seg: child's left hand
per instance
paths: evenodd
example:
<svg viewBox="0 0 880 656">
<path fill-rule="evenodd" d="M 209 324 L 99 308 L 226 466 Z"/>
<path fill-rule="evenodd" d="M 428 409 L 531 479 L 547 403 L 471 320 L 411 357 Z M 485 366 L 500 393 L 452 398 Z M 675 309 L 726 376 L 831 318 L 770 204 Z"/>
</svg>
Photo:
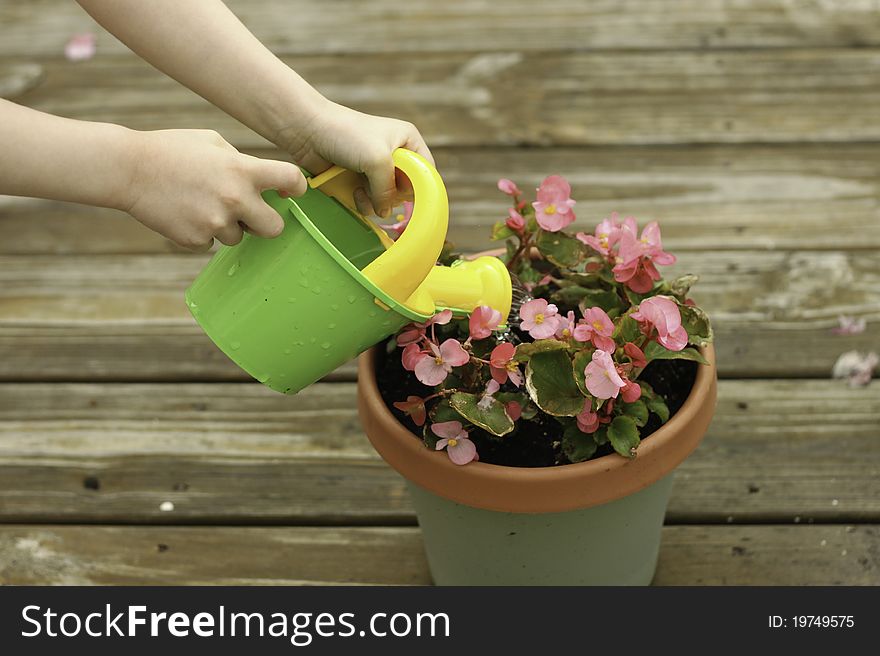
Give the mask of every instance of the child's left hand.
<svg viewBox="0 0 880 656">
<path fill-rule="evenodd" d="M 354 195 L 360 212 L 368 215 L 374 213 L 384 218 L 390 217 L 391 209 L 403 201 L 411 199 L 412 190 L 405 176 L 395 170 L 391 155 L 395 149 L 402 147 L 419 153 L 433 164 L 434 160 L 422 136 L 414 125 L 397 119 L 368 115 L 326 100 L 319 106 L 310 121 L 298 129 L 282 130 L 276 139 L 276 144 L 291 153 L 297 163 L 313 173 L 321 172 L 333 164 L 366 174 L 370 188 Z"/>
</svg>

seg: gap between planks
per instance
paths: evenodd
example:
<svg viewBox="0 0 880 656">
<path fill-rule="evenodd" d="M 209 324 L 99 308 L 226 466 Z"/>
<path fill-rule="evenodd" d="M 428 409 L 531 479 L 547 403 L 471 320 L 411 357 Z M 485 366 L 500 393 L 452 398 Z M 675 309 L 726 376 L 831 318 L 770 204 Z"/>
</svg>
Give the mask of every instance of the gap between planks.
<svg viewBox="0 0 880 656">
<path fill-rule="evenodd" d="M 420 534 L 417 528 L 332 528 L 116 527 L 0 526 L 0 585 L 297 585 L 381 584 L 400 585 L 426 585 L 431 583 Z M 880 581 L 880 526 L 769 526 L 721 527 L 664 527 L 655 585 L 877 585 Z"/>
<path fill-rule="evenodd" d="M 66 384 L 0 385 L 0 521 L 30 523 L 312 524 L 413 524 L 415 520 L 403 479 L 380 460 L 362 433 L 356 409 L 354 384 L 317 384 L 295 397 L 280 396 L 258 385 L 228 384 L 199 385 L 191 384 L 158 385 Z M 853 391 L 837 381 L 763 381 L 720 381 L 717 413 L 704 442 L 678 469 L 666 521 L 676 524 L 880 522 L 880 398 L 874 386 Z M 165 501 L 173 502 L 173 512 L 160 510 Z"/>
</svg>

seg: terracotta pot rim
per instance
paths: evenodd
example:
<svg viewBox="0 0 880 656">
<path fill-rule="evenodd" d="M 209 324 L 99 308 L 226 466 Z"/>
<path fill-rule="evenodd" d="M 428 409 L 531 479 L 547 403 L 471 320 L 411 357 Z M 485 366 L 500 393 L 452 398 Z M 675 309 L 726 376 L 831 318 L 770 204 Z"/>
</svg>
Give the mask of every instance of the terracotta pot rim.
<svg viewBox="0 0 880 656">
<path fill-rule="evenodd" d="M 431 451 L 408 429 L 395 418 L 379 393 L 375 372 L 377 346 L 359 356 L 358 403 L 362 424 L 373 446 L 390 465 L 410 481 L 438 495 L 466 505 L 490 510 L 527 513 L 567 511 L 601 504 L 626 496 L 646 487 L 669 473 L 693 451 L 702 439 L 714 413 L 716 393 L 715 349 L 710 345 L 700 350 L 710 365 L 700 365 L 691 392 L 678 412 L 640 445 L 636 459 L 629 459 L 613 454 L 580 463 L 538 468 L 516 467 L 477 462 L 462 466 L 453 464 L 444 452 Z"/>
</svg>

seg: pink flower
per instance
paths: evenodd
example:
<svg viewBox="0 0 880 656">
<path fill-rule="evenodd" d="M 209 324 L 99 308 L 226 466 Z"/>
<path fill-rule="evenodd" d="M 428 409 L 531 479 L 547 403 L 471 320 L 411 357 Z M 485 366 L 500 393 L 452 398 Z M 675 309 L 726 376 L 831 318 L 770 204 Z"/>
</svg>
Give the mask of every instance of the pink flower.
<svg viewBox="0 0 880 656">
<path fill-rule="evenodd" d="M 516 401 L 510 401 L 505 404 L 505 408 L 508 415 L 514 422 L 520 418 L 522 414 L 522 408 L 520 404 Z"/>
<path fill-rule="evenodd" d="M 644 300 L 630 316 L 641 324 L 640 328 L 645 334 L 650 335 L 652 330 L 656 330 L 658 335 L 657 341 L 666 348 L 672 351 L 681 351 L 688 344 L 688 335 L 681 323 L 681 315 L 677 304 L 666 296 L 656 296 Z"/>
<path fill-rule="evenodd" d="M 75 62 L 89 60 L 96 54 L 96 36 L 91 33 L 83 33 L 72 36 L 65 46 L 64 51 L 65 57 L 70 61 Z"/>
<path fill-rule="evenodd" d="M 514 182 L 508 179 L 503 178 L 499 179 L 497 185 L 499 190 L 506 194 L 513 196 L 518 196 L 522 193 Z"/>
<path fill-rule="evenodd" d="M 631 403 L 639 399 L 641 395 L 641 387 L 636 383 L 625 379 L 625 386 L 620 390 L 621 396 L 626 403 Z"/>
<path fill-rule="evenodd" d="M 414 371 L 416 364 L 420 361 L 423 356 L 427 355 L 417 343 L 409 343 L 403 350 L 401 356 L 402 366 L 408 371 Z"/>
<path fill-rule="evenodd" d="M 469 330 L 471 339 L 483 339 L 490 336 L 493 330 L 498 327 L 502 319 L 501 313 L 489 306 L 481 305 L 472 312 L 469 319 Z"/>
<path fill-rule="evenodd" d="M 624 283 L 636 293 L 647 293 L 653 286 L 653 281 L 660 280 L 661 277 L 654 264 L 664 265 L 673 264 L 676 260 L 675 256 L 663 250 L 659 227 L 656 221 L 650 223 L 643 229 L 641 238 L 637 239 L 634 228 L 628 226 L 621 230 L 620 237 L 620 246 L 616 264 L 613 269 L 615 280 Z"/>
<path fill-rule="evenodd" d="M 832 378 L 846 378 L 851 387 L 867 386 L 872 378 L 874 370 L 880 363 L 880 356 L 874 352 L 863 353 L 856 351 L 849 351 L 841 355 L 834 364 L 832 371 Z"/>
<path fill-rule="evenodd" d="M 426 410 L 423 397 L 409 395 L 406 401 L 393 402 L 394 407 L 400 410 L 412 418 L 413 422 L 418 426 L 424 425 L 426 418 Z"/>
<path fill-rule="evenodd" d="M 519 313 L 522 320 L 521 328 L 529 333 L 533 339 L 544 339 L 554 336 L 558 323 L 558 308 L 544 299 L 539 298 L 525 303 L 520 309 Z"/>
<path fill-rule="evenodd" d="M 586 399 L 584 405 L 583 409 L 580 413 L 576 415 L 576 420 L 578 428 L 583 432 L 588 434 L 593 433 L 600 427 L 600 418 L 598 413 L 591 411 L 591 399 Z"/>
<path fill-rule="evenodd" d="M 630 358 L 633 365 L 637 368 L 642 369 L 647 366 L 646 358 L 642 350 L 635 344 L 631 342 L 627 342 L 624 346 L 624 351 Z"/>
<path fill-rule="evenodd" d="M 626 384 L 619 374 L 610 354 L 603 350 L 595 350 L 592 356 L 592 360 L 585 368 L 585 380 L 588 391 L 597 398 L 602 399 L 616 398 L 619 392 Z"/>
<path fill-rule="evenodd" d="M 618 219 L 618 212 L 613 212 L 608 219 L 605 219 L 596 227 L 594 236 L 583 232 L 576 233 L 576 237 L 585 244 L 589 246 L 604 256 L 608 256 L 614 246 L 619 240 L 622 229 L 622 225 Z M 636 220 L 632 217 L 627 217 L 626 221 L 628 225 L 634 224 Z"/>
<path fill-rule="evenodd" d="M 837 335 L 851 335 L 863 333 L 867 325 L 864 317 L 858 318 L 841 315 L 838 318 L 839 326 L 832 329 L 831 332 Z"/>
<path fill-rule="evenodd" d="M 431 424 L 431 431 L 440 438 L 434 448 L 439 451 L 445 448 L 451 461 L 458 465 L 464 465 L 479 458 L 474 443 L 470 440 L 460 421 L 449 421 Z"/>
<path fill-rule="evenodd" d="M 592 307 L 584 311 L 584 317 L 574 330 L 574 338 L 581 342 L 592 342 L 597 349 L 613 353 L 616 347 L 614 341 L 611 337 L 614 330 L 614 325 L 605 311 L 598 307 Z"/>
<path fill-rule="evenodd" d="M 433 343 L 428 343 L 432 353 L 423 353 L 415 364 L 414 373 L 419 380 L 426 385 L 434 387 L 444 381 L 454 366 L 464 365 L 469 361 L 470 357 L 455 338 L 449 338 L 438 347 Z"/>
<path fill-rule="evenodd" d="M 504 383 L 509 379 L 511 383 L 518 387 L 522 384 L 523 379 L 517 363 L 512 360 L 516 350 L 514 345 L 506 342 L 495 347 L 490 355 L 490 372 L 493 380 L 500 384 Z"/>
<path fill-rule="evenodd" d="M 562 177 L 558 175 L 552 175 L 545 179 L 537 191 L 537 200 L 532 204 L 536 212 L 536 220 L 541 228 L 550 232 L 558 232 L 572 223 L 575 219 L 575 215 L 572 209 L 576 202 L 570 198 L 571 190 L 569 183 Z"/>
<path fill-rule="evenodd" d="M 500 390 L 500 384 L 492 378 L 487 385 L 479 402 L 477 402 L 477 406 L 486 411 L 490 406 L 492 402 L 494 394 Z"/>
<path fill-rule="evenodd" d="M 525 226 L 525 220 L 523 216 L 513 208 L 509 208 L 509 216 L 506 220 L 507 227 L 516 232 L 520 232 Z"/>
<path fill-rule="evenodd" d="M 573 311 L 569 311 L 564 319 L 560 314 L 558 317 L 558 324 L 555 337 L 560 340 L 572 338 L 575 330 L 575 314 Z"/>
<path fill-rule="evenodd" d="M 406 228 L 412 216 L 413 208 L 414 204 L 411 202 L 403 202 L 404 214 L 396 216 L 397 222 L 389 225 L 381 225 L 381 227 L 390 233 L 391 237 L 395 240 L 401 236 Z"/>
</svg>

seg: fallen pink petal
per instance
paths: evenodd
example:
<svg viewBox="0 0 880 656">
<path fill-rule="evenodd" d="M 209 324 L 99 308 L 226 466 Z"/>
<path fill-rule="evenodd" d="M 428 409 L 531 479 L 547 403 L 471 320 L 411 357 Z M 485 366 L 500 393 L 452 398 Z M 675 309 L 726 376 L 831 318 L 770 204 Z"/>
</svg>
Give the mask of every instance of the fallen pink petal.
<svg viewBox="0 0 880 656">
<path fill-rule="evenodd" d="M 96 54 L 96 36 L 92 33 L 83 33 L 72 36 L 65 46 L 64 51 L 66 59 L 72 62 L 77 62 L 89 60 Z"/>
</svg>

